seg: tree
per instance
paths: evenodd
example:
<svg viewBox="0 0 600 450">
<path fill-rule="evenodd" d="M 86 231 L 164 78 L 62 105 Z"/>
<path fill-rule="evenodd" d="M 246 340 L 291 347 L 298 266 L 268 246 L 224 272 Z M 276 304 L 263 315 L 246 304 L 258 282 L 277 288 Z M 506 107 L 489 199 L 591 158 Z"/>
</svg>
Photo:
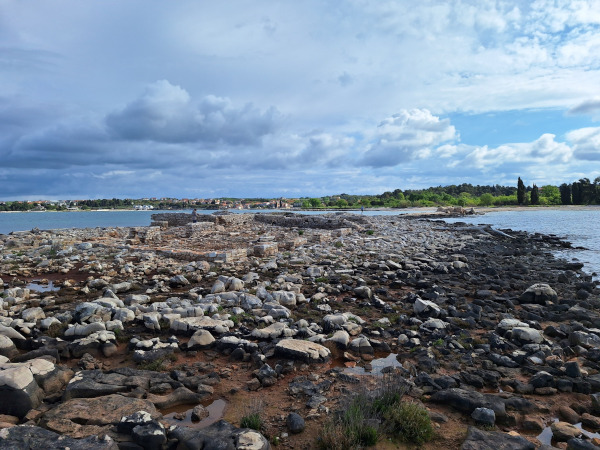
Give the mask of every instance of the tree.
<svg viewBox="0 0 600 450">
<path fill-rule="evenodd" d="M 533 187 L 531 193 L 531 204 L 534 205 L 539 205 L 540 201 L 539 200 L 539 191 L 537 186 L 535 185 L 537 184 L 533 184 Z"/>
<path fill-rule="evenodd" d="M 479 199 L 479 204 L 482 206 L 489 206 L 493 204 L 493 201 L 494 197 L 489 193 L 485 193 L 481 195 Z"/>
<path fill-rule="evenodd" d="M 572 203 L 576 205 L 578 205 L 582 204 L 583 197 L 582 194 L 582 188 L 581 183 L 577 182 L 573 182 L 571 186 L 572 198 Z"/>
<path fill-rule="evenodd" d="M 546 198 L 544 204 L 548 204 L 555 205 L 561 204 L 561 192 L 559 187 L 551 185 L 545 185 L 540 188 L 539 194 L 541 198 Z"/>
<path fill-rule="evenodd" d="M 570 205 L 572 202 L 572 195 L 571 186 L 565 183 L 562 183 L 559 188 L 560 194 L 560 198 L 561 204 L 566 205 Z"/>
<path fill-rule="evenodd" d="M 523 182 L 519 176 L 518 180 L 517 193 L 517 200 L 519 205 L 520 205 L 524 204 L 525 200 L 525 187 Z"/>
<path fill-rule="evenodd" d="M 310 198 L 309 201 L 311 207 L 314 208 L 322 207 L 323 206 L 321 200 L 318 198 Z"/>
</svg>

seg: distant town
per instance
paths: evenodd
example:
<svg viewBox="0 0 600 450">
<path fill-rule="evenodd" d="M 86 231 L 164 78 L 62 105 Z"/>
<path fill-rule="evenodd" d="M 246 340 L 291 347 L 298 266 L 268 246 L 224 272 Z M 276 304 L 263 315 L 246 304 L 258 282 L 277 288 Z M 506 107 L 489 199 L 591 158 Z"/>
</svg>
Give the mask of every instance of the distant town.
<svg viewBox="0 0 600 450">
<path fill-rule="evenodd" d="M 64 200 L 0 201 L 0 211 L 79 211 L 105 209 L 158 210 L 202 209 L 215 210 L 225 210 L 234 209 L 238 210 L 261 209 L 283 209 L 302 208 L 321 207 L 325 206 L 320 199 L 316 202 L 310 200 L 280 198 L 276 199 L 229 199 L 217 198 L 199 199 L 153 198 L 129 199 Z M 339 201 L 341 197 L 331 197 Z"/>
</svg>

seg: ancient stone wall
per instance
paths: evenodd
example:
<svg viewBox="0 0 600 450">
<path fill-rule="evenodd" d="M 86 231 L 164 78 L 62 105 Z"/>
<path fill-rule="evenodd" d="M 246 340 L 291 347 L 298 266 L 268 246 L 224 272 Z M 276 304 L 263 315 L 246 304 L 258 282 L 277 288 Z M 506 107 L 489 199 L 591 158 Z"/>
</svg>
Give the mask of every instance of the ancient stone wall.
<svg viewBox="0 0 600 450">
<path fill-rule="evenodd" d="M 331 229 L 348 228 L 361 228 L 358 224 L 353 221 L 348 220 L 346 217 L 327 214 L 325 215 L 308 215 L 292 214 L 288 215 L 268 214 L 256 214 L 253 219 L 259 222 L 277 226 L 292 228 L 292 227 L 301 228 Z"/>
</svg>

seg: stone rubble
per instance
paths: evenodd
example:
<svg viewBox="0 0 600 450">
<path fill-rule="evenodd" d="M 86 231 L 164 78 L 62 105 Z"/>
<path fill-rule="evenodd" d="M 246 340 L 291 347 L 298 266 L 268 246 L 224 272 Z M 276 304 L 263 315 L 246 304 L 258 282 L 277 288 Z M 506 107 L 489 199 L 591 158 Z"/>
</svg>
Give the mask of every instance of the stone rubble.
<svg viewBox="0 0 600 450">
<path fill-rule="evenodd" d="M 157 449 L 203 445 L 227 448 L 271 448 L 263 434 L 221 421 L 200 430 L 165 423 L 161 411 L 181 405 L 192 405 L 196 419 L 207 417 L 202 404 L 213 397 L 233 369 L 210 362 L 185 363 L 185 359 L 207 354 L 211 361 L 225 356 L 230 363 L 247 369 L 247 379 L 234 390 L 250 393 L 284 384 L 291 398 L 307 409 L 282 413 L 281 436 L 303 436 L 307 417 L 322 417 L 334 411 L 339 394 L 363 382 L 337 365 L 368 367 L 381 355 L 397 354 L 398 365 L 383 368 L 384 373 L 395 372 L 406 378 L 408 395 L 426 401 L 434 419 L 444 407 L 470 425 L 463 449 L 488 448 L 535 448 L 525 432 L 540 431 L 553 415 L 567 420 L 550 424 L 555 442 L 589 443 L 570 422 L 578 419 L 590 428 L 600 429 L 600 302 L 598 286 L 579 264 L 555 259 L 552 252 L 569 245 L 558 238 L 505 230 L 509 237 L 432 221 L 399 216 L 260 214 L 218 214 L 202 216 L 197 224 L 186 214 L 158 214 L 150 227 L 78 229 L 22 232 L 0 235 L 0 416 L 0 448 L 18 448 L 18 442 L 56 440 L 56 432 L 68 439 L 70 448 L 115 448 L 126 445 Z M 34 280 L 53 280 L 56 291 L 39 292 L 27 286 Z M 313 379 L 293 374 L 310 368 Z M 512 434 L 489 430 L 495 426 Z"/>
</svg>

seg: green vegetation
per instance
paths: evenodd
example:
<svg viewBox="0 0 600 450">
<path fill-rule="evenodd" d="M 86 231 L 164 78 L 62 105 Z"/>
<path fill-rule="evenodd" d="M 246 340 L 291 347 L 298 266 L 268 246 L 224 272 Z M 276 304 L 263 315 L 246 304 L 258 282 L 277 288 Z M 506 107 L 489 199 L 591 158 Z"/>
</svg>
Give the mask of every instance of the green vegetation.
<svg viewBox="0 0 600 450">
<path fill-rule="evenodd" d="M 318 440 L 318 445 L 321 450 L 348 449 L 358 449 L 375 445 L 381 438 L 389 438 L 393 440 L 419 445 L 433 438 L 433 428 L 427 412 L 422 406 L 401 400 L 407 388 L 404 379 L 397 375 L 389 374 L 382 378 L 377 389 L 371 391 L 363 390 L 340 400 L 342 408 L 338 411 L 324 424 Z"/>
<path fill-rule="evenodd" d="M 260 400 L 255 399 L 248 403 L 244 408 L 244 414 L 240 421 L 240 428 L 248 428 L 253 429 L 259 431 L 263 428 L 264 423 L 262 418 L 262 414 L 264 407 L 264 403 Z"/>
<path fill-rule="evenodd" d="M 528 187 L 519 176 L 516 186 L 487 185 L 483 186 L 465 183 L 457 185 L 430 187 L 426 189 L 414 189 L 387 191 L 378 195 L 367 195 L 345 194 L 318 197 L 305 197 L 290 199 L 247 198 L 243 199 L 226 198 L 204 199 L 147 198 L 139 199 L 117 199 L 71 200 L 59 202 L 37 201 L 12 201 L 0 202 L 0 211 L 26 211 L 37 210 L 64 211 L 72 209 L 88 210 L 93 209 L 130 209 L 137 205 L 148 205 L 157 210 L 207 209 L 212 210 L 224 207 L 265 208 L 280 208 L 284 203 L 298 207 L 314 209 L 328 208 L 333 209 L 354 209 L 378 207 L 397 208 L 445 206 L 461 206 L 465 207 L 482 206 L 549 205 L 577 205 L 600 204 L 600 176 L 591 181 L 588 177 L 558 186 L 549 185 Z M 299 230 L 300 236 L 304 232 Z"/>
</svg>

